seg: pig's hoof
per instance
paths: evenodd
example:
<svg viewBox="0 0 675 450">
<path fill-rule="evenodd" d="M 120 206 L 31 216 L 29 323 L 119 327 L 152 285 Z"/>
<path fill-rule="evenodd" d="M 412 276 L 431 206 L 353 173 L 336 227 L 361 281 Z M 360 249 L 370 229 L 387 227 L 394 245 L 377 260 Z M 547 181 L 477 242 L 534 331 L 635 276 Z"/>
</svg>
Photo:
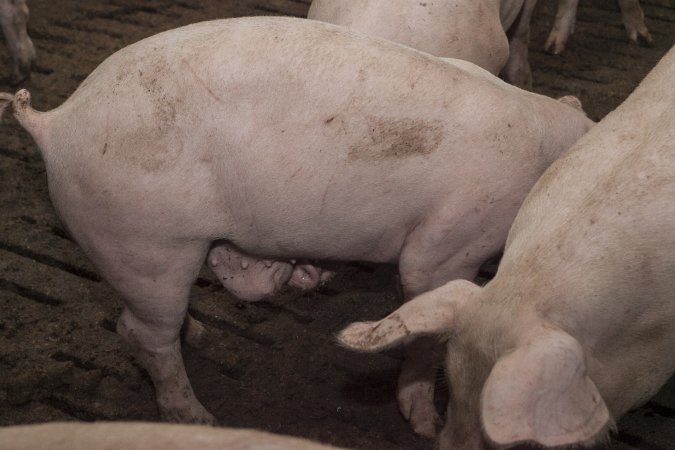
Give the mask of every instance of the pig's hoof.
<svg viewBox="0 0 675 450">
<path fill-rule="evenodd" d="M 440 422 L 440 416 L 434 411 L 428 411 L 418 414 L 414 411 L 410 418 L 411 425 L 415 433 L 428 438 L 435 438 L 437 433 L 437 426 Z"/>
<path fill-rule="evenodd" d="M 555 55 L 559 55 L 564 51 L 565 47 L 566 39 L 561 38 L 558 36 L 552 33 L 548 38 L 544 46 L 544 50 L 549 53 Z"/>
<path fill-rule="evenodd" d="M 437 433 L 437 425 L 441 422 L 432 400 L 430 402 L 427 395 L 419 395 L 419 389 L 422 388 L 421 383 L 416 383 L 400 390 L 398 396 L 399 406 L 404 417 L 409 420 L 414 431 L 418 434 L 428 438 L 434 438 Z"/>
</svg>

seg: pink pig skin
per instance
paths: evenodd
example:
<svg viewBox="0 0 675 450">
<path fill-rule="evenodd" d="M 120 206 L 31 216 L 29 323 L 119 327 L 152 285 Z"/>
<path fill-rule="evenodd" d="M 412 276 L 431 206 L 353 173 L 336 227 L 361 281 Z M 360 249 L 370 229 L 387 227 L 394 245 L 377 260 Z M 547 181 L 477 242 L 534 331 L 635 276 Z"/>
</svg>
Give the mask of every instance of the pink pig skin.
<svg viewBox="0 0 675 450">
<path fill-rule="evenodd" d="M 497 275 L 483 287 L 459 279 L 411 300 L 381 321 L 354 323 L 341 332 L 339 338 L 344 345 L 363 351 L 379 351 L 416 336 L 441 335 L 447 340 L 446 371 L 451 394 L 438 448 L 442 450 L 470 450 L 520 448 L 574 449 L 599 448 L 625 412 L 648 401 L 675 371 L 675 111 L 675 47 L 669 51 L 625 102 L 601 121 L 543 174 L 526 198 L 512 225 Z"/>
<path fill-rule="evenodd" d="M 104 61 L 62 106 L 42 114 L 30 108 L 28 91 L 0 95 L 0 110 L 11 103 L 13 114 L 34 137 L 44 156 L 53 205 L 68 229 L 104 277 L 124 297 L 126 305 L 117 328 L 154 381 L 163 420 L 213 423 L 214 419 L 194 396 L 180 356 L 179 332 L 187 310 L 189 291 L 213 243 L 225 241 L 255 260 L 357 260 L 398 263 L 404 295 L 407 299 L 457 278 L 472 279 L 483 262 L 500 251 L 519 205 L 540 174 L 594 124 L 581 111 L 564 103 L 508 85 L 479 67 L 465 61 L 440 59 L 400 45 L 356 34 L 334 25 L 301 19 L 259 17 L 206 22 L 168 31 L 129 46 Z M 410 356 L 403 367 L 399 389 L 400 408 L 421 434 L 433 435 L 436 418 L 433 400 L 435 340 L 410 342 Z"/>
<path fill-rule="evenodd" d="M 308 18 L 342 25 L 361 32 L 393 41 L 441 57 L 455 58 L 469 61 L 495 74 L 500 74 L 510 83 L 522 88 L 531 88 L 532 77 L 528 59 L 528 48 L 530 33 L 530 21 L 536 0 L 440 0 L 430 1 L 408 0 L 314 0 L 309 9 Z"/>
</svg>

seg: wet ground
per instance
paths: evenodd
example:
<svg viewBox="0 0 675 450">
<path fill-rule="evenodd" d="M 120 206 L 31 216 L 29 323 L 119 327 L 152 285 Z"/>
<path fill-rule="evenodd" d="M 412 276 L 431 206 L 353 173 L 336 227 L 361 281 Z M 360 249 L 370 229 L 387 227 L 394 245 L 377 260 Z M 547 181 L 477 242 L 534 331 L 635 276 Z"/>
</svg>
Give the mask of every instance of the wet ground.
<svg viewBox="0 0 675 450">
<path fill-rule="evenodd" d="M 184 348 L 187 370 L 197 395 L 224 425 L 254 427 L 361 449 L 430 449 L 430 442 L 415 436 L 398 413 L 394 394 L 400 356 L 397 352 L 368 356 L 353 354 L 334 345 L 333 334 L 351 320 L 379 318 L 399 304 L 393 267 L 350 263 L 327 285 L 315 293 L 287 292 L 277 298 L 253 304 L 233 300 L 205 271 L 194 286 L 191 313 L 209 326 L 210 342 L 201 349 Z M 49 203 L 44 167 L 34 143 L 12 118 L 5 118 L 0 128 L 0 425 L 63 420 L 158 420 L 153 391 L 147 375 L 134 363 L 113 331 L 121 306 L 121 299 L 97 274 L 64 230 Z M 23 85 L 31 90 L 36 109 L 49 110 L 64 101 L 93 68 L 117 49 L 156 32 L 207 19 L 266 14 L 305 16 L 310 0 L 142 0 L 79 1 L 75 0 L 32 0 L 29 30 L 39 54 L 33 78 Z M 541 50 L 553 16 L 553 1 L 541 1 L 535 13 L 530 57 L 534 75 L 534 90 L 551 96 L 578 94 L 591 118 L 598 120 L 620 103 L 675 41 L 675 3 L 671 0 L 642 1 L 655 46 L 650 48 L 628 44 L 615 1 L 582 0 L 575 32 L 562 56 L 550 56 Z M 675 449 L 675 382 L 671 381 L 650 403 L 626 416 L 619 424 L 619 432 L 610 448 Z M 5 46 L 0 48 L 0 78 L 10 73 Z M 1 78 L 0 91 L 14 90 Z"/>
</svg>

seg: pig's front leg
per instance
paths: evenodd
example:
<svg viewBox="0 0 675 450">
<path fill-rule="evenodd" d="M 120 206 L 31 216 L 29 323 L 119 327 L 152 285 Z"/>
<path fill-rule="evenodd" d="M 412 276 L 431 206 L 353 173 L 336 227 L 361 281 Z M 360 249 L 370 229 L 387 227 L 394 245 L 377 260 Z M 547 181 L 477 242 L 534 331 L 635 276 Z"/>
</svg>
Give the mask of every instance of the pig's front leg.
<svg viewBox="0 0 675 450">
<path fill-rule="evenodd" d="M 622 18 L 628 36 L 631 41 L 637 43 L 639 38 L 642 38 L 647 44 L 653 44 L 653 39 L 646 26 L 644 19 L 645 18 L 644 13 L 639 3 L 639 0 L 619 0 L 618 2 L 621 10 Z"/>
<path fill-rule="evenodd" d="M 399 261 L 399 273 L 404 295 L 406 301 L 455 279 L 472 280 L 477 274 L 481 264 L 498 250 L 499 244 L 485 241 L 475 234 L 475 230 L 480 230 L 480 225 L 456 224 L 456 218 L 447 220 L 441 214 L 418 225 L 405 241 Z M 434 437 L 440 420 L 438 413 L 434 405 L 434 389 L 440 358 L 445 355 L 443 343 L 432 337 L 420 337 L 404 342 L 404 358 L 398 383 L 397 396 L 400 409 L 405 418 L 409 420 L 415 432 L 427 437 Z M 445 217 L 455 217 L 450 211 Z"/>
<path fill-rule="evenodd" d="M 556 55 L 562 53 L 564 50 L 567 39 L 574 31 L 578 4 L 578 0 L 559 0 L 553 26 L 547 39 L 544 46 L 545 50 Z"/>
<path fill-rule="evenodd" d="M 27 33 L 27 24 L 29 12 L 25 0 L 0 0 L 0 25 L 9 49 L 13 62 L 12 73 L 10 81 L 11 84 L 17 84 L 29 77 L 31 66 L 35 57 L 35 51 L 34 46 Z"/>
</svg>

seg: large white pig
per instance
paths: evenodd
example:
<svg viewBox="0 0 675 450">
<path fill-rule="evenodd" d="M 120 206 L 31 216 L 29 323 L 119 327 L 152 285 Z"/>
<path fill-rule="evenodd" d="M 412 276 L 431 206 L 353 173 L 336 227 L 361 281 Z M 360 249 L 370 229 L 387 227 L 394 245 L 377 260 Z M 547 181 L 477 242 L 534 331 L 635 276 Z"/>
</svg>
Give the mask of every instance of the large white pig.
<svg viewBox="0 0 675 450">
<path fill-rule="evenodd" d="M 568 38 L 574 31 L 578 4 L 579 0 L 558 0 L 557 10 L 554 23 L 545 44 L 545 50 L 555 54 L 560 54 L 564 49 Z M 639 0 L 618 0 L 622 16 L 623 23 L 629 38 L 633 42 L 637 43 L 639 38 L 650 44 L 654 41 L 647 28 L 644 19 L 644 13 L 640 5 Z"/>
<path fill-rule="evenodd" d="M 313 442 L 308 440 L 250 429 L 233 429 L 202 426 L 135 422 L 105 422 L 89 423 L 67 422 L 55 422 L 51 423 L 4 427 L 0 427 L 0 450 L 89 450 L 93 449 L 128 450 L 339 450 L 338 448 Z"/>
<path fill-rule="evenodd" d="M 528 60 L 529 28 L 532 10 L 537 0 L 449 0 L 431 1 L 409 0 L 313 0 L 308 13 L 308 18 L 342 25 L 365 33 L 394 41 L 440 57 L 458 58 L 472 62 L 497 75 L 501 72 L 507 81 L 522 88 L 531 88 L 532 76 Z"/>
<path fill-rule="evenodd" d="M 29 12 L 25 0 L 0 0 L 0 25 L 12 58 L 12 71 L 10 79 L 10 84 L 17 84 L 30 76 L 30 72 L 31 66 L 35 58 L 35 50 L 32 42 L 27 33 L 27 24 Z"/>
<path fill-rule="evenodd" d="M 604 119 L 543 175 L 526 199 L 512 227 L 496 277 L 482 288 L 466 281 L 454 281 L 414 299 L 380 322 L 352 324 L 339 337 L 347 346 L 370 351 L 390 346 L 412 335 L 443 334 L 448 340 L 446 372 L 451 387 L 446 426 L 441 436 L 440 449 L 510 448 L 523 442 L 547 448 L 583 448 L 604 441 L 621 415 L 651 398 L 675 370 L 675 107 L 675 48 L 669 52 L 628 99 Z"/>
<path fill-rule="evenodd" d="M 165 420 L 208 422 L 215 420 L 195 398 L 180 356 L 179 330 L 186 315 L 189 290 L 206 258 L 220 279 L 254 270 L 254 295 L 246 291 L 245 298 L 257 298 L 258 288 L 270 295 L 294 276 L 293 260 L 361 260 L 397 263 L 406 299 L 457 278 L 473 279 L 483 261 L 500 251 L 518 207 L 540 174 L 593 125 L 582 112 L 564 103 L 510 86 L 469 62 L 444 60 L 391 42 L 367 37 L 330 24 L 300 19 L 259 17 L 206 22 L 162 33 L 121 50 L 103 62 L 62 106 L 42 114 L 31 109 L 28 91 L 0 95 L 0 108 L 10 105 L 14 115 L 35 139 L 45 160 L 51 197 L 58 215 L 103 276 L 127 302 L 117 327 L 155 383 L 160 413 Z M 398 393 L 402 411 L 422 433 L 434 434 L 433 363 L 424 348 L 434 343 L 421 340 L 403 369 Z"/>
</svg>

